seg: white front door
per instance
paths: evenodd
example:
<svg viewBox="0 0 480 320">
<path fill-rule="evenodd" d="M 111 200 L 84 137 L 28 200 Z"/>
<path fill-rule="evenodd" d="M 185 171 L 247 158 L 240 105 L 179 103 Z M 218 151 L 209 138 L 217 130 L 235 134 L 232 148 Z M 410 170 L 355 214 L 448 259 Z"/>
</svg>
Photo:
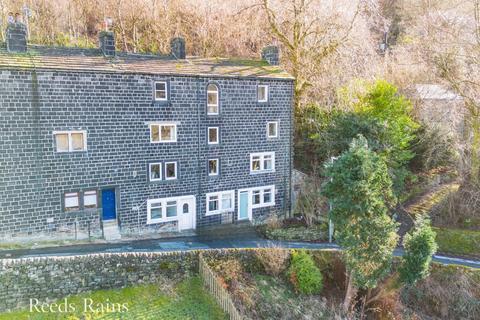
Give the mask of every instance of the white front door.
<svg viewBox="0 0 480 320">
<path fill-rule="evenodd" d="M 195 229 L 196 223 L 196 205 L 195 196 L 182 198 L 178 200 L 178 227 L 179 231 L 187 230 L 191 229 Z"/>
</svg>

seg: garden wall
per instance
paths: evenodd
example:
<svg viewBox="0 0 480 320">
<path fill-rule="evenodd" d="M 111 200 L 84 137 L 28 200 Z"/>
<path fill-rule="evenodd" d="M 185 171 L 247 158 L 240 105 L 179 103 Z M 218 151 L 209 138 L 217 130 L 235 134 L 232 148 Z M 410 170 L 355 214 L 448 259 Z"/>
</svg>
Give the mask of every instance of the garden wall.
<svg viewBox="0 0 480 320">
<path fill-rule="evenodd" d="M 191 251 L 187 252 L 151 253 L 129 253 L 93 254 L 69 257 L 50 257 L 0 260 L 0 312 L 8 311 L 29 305 L 30 298 L 35 298 L 41 301 L 49 301 L 64 297 L 68 295 L 102 289 L 120 288 L 132 285 L 157 282 L 162 278 L 183 275 L 190 273 L 196 273 L 198 269 L 198 252 Z"/>
</svg>

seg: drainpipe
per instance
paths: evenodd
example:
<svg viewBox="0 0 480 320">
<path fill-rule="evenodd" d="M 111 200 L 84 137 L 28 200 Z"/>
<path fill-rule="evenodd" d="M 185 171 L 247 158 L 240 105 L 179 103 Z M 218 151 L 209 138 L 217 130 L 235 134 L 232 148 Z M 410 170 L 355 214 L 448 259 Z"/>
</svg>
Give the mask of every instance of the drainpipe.
<svg viewBox="0 0 480 320">
<path fill-rule="evenodd" d="M 197 221 L 198 213 L 200 212 L 199 207 L 200 209 L 201 193 L 202 190 L 201 185 L 201 135 L 200 106 L 204 104 L 200 103 L 199 105 L 200 97 L 200 92 L 201 78 L 197 76 L 197 90 L 196 94 L 197 108 L 197 141 L 198 139 L 197 148 L 197 175 L 198 181 L 197 198 L 195 202 L 196 206 L 195 214 L 195 218 Z M 194 225 L 197 226 L 196 220 Z"/>
<path fill-rule="evenodd" d="M 289 197 L 290 207 L 288 215 L 290 217 L 292 217 L 292 205 L 293 207 L 292 198 L 292 191 L 293 193 L 292 186 L 292 169 L 293 157 L 292 159 L 293 153 L 292 154 L 293 146 L 293 129 L 294 123 L 293 118 L 292 116 L 294 111 L 293 107 L 294 107 L 292 102 L 291 104 L 291 108 L 289 114 L 290 127 L 289 130 L 289 194 L 288 192 Z M 293 80 L 290 88 L 291 92 L 290 96 L 293 97 L 294 92 L 293 91 Z"/>
</svg>

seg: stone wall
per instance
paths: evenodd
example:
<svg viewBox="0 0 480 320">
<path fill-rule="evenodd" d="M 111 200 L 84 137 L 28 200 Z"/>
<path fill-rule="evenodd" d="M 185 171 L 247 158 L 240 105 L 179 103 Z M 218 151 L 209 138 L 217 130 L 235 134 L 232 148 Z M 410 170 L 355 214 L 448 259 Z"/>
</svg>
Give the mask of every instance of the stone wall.
<svg viewBox="0 0 480 320">
<path fill-rule="evenodd" d="M 198 269 L 198 253 L 194 251 L 187 252 L 147 253 L 96 254 L 68 257 L 50 257 L 0 260 L 0 312 L 17 309 L 28 305 L 31 298 L 35 298 L 41 301 L 50 301 L 74 294 L 102 289 L 120 288 L 132 285 L 158 282 L 161 278 L 171 278 L 196 273 Z"/>
</svg>

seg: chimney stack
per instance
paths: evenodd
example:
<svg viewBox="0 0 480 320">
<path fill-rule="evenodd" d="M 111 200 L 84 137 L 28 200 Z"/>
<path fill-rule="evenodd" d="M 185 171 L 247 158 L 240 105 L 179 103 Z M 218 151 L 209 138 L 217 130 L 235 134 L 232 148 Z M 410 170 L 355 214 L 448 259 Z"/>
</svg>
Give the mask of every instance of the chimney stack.
<svg viewBox="0 0 480 320">
<path fill-rule="evenodd" d="M 185 59 L 186 57 L 185 43 L 185 39 L 181 37 L 177 37 L 172 39 L 170 43 L 171 47 L 171 54 L 174 58 L 179 59 Z"/>
<path fill-rule="evenodd" d="M 279 50 L 277 46 L 271 45 L 273 46 L 268 46 L 262 49 L 262 53 L 261 55 L 262 59 L 266 61 L 271 65 L 279 65 Z"/>
<path fill-rule="evenodd" d="M 19 22 L 8 23 L 6 31 L 6 43 L 8 52 L 27 52 L 27 31 L 26 27 L 23 23 Z"/>
<path fill-rule="evenodd" d="M 116 53 L 115 50 L 115 37 L 113 32 L 109 31 L 101 31 L 99 37 L 100 44 L 100 48 L 105 57 L 114 57 Z"/>
</svg>

